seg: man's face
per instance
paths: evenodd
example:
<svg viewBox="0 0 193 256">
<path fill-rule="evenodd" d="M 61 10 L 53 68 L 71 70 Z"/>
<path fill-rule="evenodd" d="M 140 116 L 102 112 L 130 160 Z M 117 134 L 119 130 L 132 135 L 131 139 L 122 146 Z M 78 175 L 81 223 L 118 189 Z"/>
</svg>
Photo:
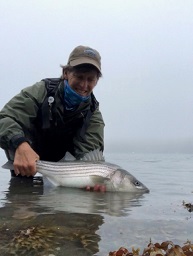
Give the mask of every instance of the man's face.
<svg viewBox="0 0 193 256">
<path fill-rule="evenodd" d="M 66 75 L 66 79 L 67 79 L 70 86 L 75 92 L 82 96 L 88 96 L 92 92 L 98 81 L 97 72 L 98 71 L 93 70 L 92 71 L 86 72 L 73 72 L 67 71 Z"/>
</svg>

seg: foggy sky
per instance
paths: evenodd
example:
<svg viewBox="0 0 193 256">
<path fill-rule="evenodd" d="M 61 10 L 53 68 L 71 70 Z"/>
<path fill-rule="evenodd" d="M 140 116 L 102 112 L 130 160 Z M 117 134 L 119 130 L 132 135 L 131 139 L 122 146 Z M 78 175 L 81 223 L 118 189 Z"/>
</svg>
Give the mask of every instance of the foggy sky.
<svg viewBox="0 0 193 256">
<path fill-rule="evenodd" d="M 1 33 L 0 48 L 1 52 L 0 65 L 0 82 L 1 86 L 0 99 L 0 109 L 6 102 L 23 88 L 47 77 L 59 77 L 61 73 L 60 64 L 66 64 L 69 55 L 73 48 L 79 45 L 88 45 L 98 50 L 102 57 L 102 69 L 103 75 L 95 89 L 95 94 L 100 103 L 100 107 L 106 124 L 105 131 L 105 145 L 108 150 L 113 145 L 119 148 L 123 147 L 131 151 L 141 150 L 145 151 L 168 150 L 193 152 L 193 124 L 192 120 L 193 104 L 193 0 L 80 0 L 73 0 L 69 1 L 61 0 L 0 0 L 0 29 Z"/>
</svg>

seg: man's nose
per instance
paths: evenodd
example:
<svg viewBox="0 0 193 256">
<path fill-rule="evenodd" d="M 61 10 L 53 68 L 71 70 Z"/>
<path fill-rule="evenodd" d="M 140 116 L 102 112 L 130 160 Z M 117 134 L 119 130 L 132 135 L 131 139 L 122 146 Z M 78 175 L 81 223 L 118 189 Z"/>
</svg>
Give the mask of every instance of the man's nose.
<svg viewBox="0 0 193 256">
<path fill-rule="evenodd" d="M 88 85 L 88 83 L 87 79 L 82 79 L 81 83 L 80 84 L 81 88 L 86 89 L 87 89 Z"/>
</svg>

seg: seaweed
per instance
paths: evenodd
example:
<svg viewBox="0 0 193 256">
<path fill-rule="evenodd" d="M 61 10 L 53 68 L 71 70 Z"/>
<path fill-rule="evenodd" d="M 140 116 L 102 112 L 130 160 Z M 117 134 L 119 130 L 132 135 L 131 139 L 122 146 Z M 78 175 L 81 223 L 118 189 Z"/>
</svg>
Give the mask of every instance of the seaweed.
<svg viewBox="0 0 193 256">
<path fill-rule="evenodd" d="M 186 203 L 184 200 L 183 203 L 184 208 L 186 208 L 189 212 L 193 212 L 193 204 L 189 203 Z"/>
<path fill-rule="evenodd" d="M 193 243 L 192 245 L 191 241 L 187 240 L 182 247 L 173 243 L 172 241 L 166 241 L 161 243 L 155 243 L 153 244 L 150 239 L 150 241 L 146 248 L 145 247 L 142 254 L 140 254 L 140 249 L 138 248 L 136 249 L 132 247 L 132 250 L 130 251 L 126 248 L 125 247 L 121 247 L 116 251 L 109 252 L 109 256 L 193 256 Z"/>
</svg>

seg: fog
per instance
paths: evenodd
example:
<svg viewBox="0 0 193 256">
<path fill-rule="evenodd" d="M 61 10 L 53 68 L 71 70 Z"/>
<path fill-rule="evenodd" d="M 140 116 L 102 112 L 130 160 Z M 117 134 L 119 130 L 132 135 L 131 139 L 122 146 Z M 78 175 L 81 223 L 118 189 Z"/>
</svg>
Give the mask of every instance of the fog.
<svg viewBox="0 0 193 256">
<path fill-rule="evenodd" d="M 187 0 L 73 0 L 69 1 L 61 0 L 16 0 L 0 0 L 0 28 L 1 34 L 0 47 L 1 51 L 0 66 L 0 109 L 6 102 L 23 88 L 47 77 L 59 77 L 61 73 L 60 64 L 66 64 L 69 55 L 73 48 L 79 45 L 87 45 L 96 49 L 100 52 L 102 59 L 102 70 L 103 76 L 99 81 L 94 91 L 97 98 L 105 121 L 105 149 L 109 151 L 118 149 L 127 152 L 193 152 L 193 124 L 192 120 L 193 104 L 193 0 Z"/>
</svg>

